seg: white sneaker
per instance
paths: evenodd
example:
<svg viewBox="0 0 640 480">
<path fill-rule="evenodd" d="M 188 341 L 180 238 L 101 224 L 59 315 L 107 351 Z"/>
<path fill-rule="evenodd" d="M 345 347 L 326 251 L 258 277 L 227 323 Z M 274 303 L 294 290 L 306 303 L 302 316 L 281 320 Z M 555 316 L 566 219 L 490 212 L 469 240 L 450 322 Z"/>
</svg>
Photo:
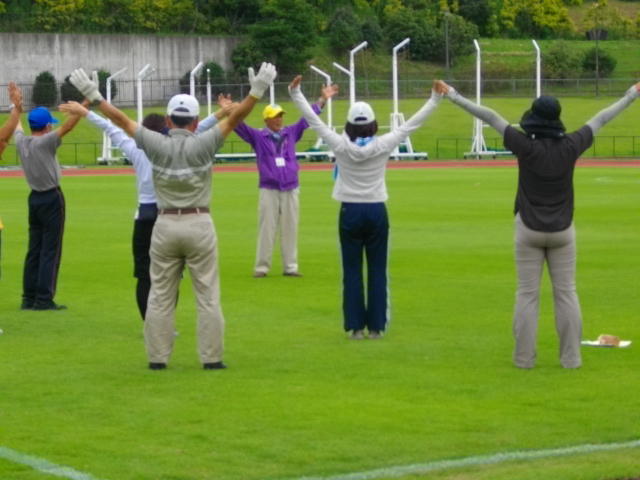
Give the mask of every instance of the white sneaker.
<svg viewBox="0 0 640 480">
<path fill-rule="evenodd" d="M 357 340 L 362 339 L 364 338 L 364 334 L 363 330 L 353 330 L 349 338 L 352 339 Z"/>
<path fill-rule="evenodd" d="M 379 331 L 369 331 L 368 336 L 369 339 L 378 339 L 382 338 L 382 333 Z"/>
</svg>

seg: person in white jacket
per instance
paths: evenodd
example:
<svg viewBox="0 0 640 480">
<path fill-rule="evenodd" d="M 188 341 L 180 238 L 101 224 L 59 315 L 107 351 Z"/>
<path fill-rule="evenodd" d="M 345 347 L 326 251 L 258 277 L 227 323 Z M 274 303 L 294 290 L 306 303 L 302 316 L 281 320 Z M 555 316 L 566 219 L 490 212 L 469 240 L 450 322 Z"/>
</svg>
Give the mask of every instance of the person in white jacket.
<svg viewBox="0 0 640 480">
<path fill-rule="evenodd" d="M 403 125 L 384 135 L 376 136 L 378 127 L 372 107 L 364 102 L 356 102 L 351 106 L 343 134 L 338 134 L 324 124 L 313 110 L 300 90 L 301 76 L 297 76 L 289 87 L 290 95 L 313 130 L 323 139 L 336 158 L 337 176 L 332 197 L 340 202 L 339 226 L 343 271 L 343 310 L 345 331 L 351 332 L 350 339 L 364 339 L 364 330 L 367 329 L 369 338 L 380 338 L 386 328 L 389 318 L 387 279 L 387 265 L 389 222 L 385 202 L 388 198 L 385 180 L 386 164 L 395 148 L 423 123 L 441 99 L 441 95 L 434 91 L 426 104 Z M 363 255 L 366 255 L 368 276 L 366 302 L 363 273 Z"/>
<path fill-rule="evenodd" d="M 143 150 L 137 147 L 135 140 L 127 135 L 122 129 L 76 102 L 71 102 L 60 105 L 60 110 L 64 112 L 83 116 L 97 127 L 103 130 L 111 139 L 114 146 L 118 147 L 131 162 L 135 170 L 139 204 L 135 216 L 132 244 L 134 263 L 134 276 L 137 280 L 136 287 L 136 300 L 143 322 L 145 318 L 151 283 L 149 270 L 150 266 L 150 250 L 152 233 L 157 217 L 158 212 L 152 178 L 152 166 Z M 199 123 L 195 133 L 199 134 L 215 126 L 219 120 L 228 115 L 233 107 L 238 104 L 232 102 L 229 95 L 225 97 L 222 93 L 218 98 L 219 110 Z M 143 120 L 142 125 L 151 130 L 164 134 L 168 132 L 165 116 L 155 113 L 150 113 Z"/>
</svg>

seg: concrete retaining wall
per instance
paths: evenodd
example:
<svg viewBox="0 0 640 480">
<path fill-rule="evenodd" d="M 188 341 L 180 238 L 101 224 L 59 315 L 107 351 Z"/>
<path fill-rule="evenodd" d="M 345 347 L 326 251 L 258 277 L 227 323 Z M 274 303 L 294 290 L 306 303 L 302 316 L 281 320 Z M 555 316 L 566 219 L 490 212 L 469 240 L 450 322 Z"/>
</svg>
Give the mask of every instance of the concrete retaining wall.
<svg viewBox="0 0 640 480">
<path fill-rule="evenodd" d="M 149 62 L 156 71 L 155 76 L 162 78 L 179 78 L 201 61 L 216 61 L 227 70 L 231 68 L 230 57 L 238 38 L 176 36 L 172 37 L 148 36 L 137 35 L 39 34 L 1 33 L 0 35 L 1 55 L 0 84 L 5 84 L 12 80 L 26 84 L 33 83 L 36 75 L 45 70 L 51 71 L 58 81 L 62 81 L 74 68 L 82 67 L 86 70 L 103 69 L 113 73 L 126 66 L 128 70 L 120 77 L 124 79 L 134 79 L 137 73 Z"/>
</svg>

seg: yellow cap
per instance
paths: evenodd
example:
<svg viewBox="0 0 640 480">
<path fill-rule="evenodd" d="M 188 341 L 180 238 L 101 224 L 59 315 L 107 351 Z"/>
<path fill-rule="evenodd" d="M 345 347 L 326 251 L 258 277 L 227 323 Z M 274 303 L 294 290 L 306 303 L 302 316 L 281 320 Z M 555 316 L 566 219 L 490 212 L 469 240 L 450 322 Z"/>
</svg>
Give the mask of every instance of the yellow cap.
<svg viewBox="0 0 640 480">
<path fill-rule="evenodd" d="M 269 105 L 264 109 L 263 114 L 263 119 L 275 118 L 276 117 L 281 114 L 287 113 L 278 105 Z"/>
</svg>

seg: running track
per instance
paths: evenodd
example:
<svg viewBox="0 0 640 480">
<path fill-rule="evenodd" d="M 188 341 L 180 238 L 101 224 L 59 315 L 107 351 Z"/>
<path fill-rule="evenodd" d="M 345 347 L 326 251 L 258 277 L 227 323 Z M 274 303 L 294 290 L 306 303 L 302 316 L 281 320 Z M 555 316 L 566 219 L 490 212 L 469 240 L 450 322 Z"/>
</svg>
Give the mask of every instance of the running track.
<svg viewBox="0 0 640 480">
<path fill-rule="evenodd" d="M 493 167 L 517 167 L 516 160 L 467 160 L 465 161 L 450 161 L 446 162 L 430 161 L 409 161 L 399 162 L 391 161 L 387 164 L 389 169 L 466 168 Z M 134 174 L 133 167 L 75 168 L 62 168 L 62 176 L 113 175 Z M 621 161 L 616 159 L 608 160 L 580 159 L 576 165 L 580 167 L 629 167 L 640 168 L 640 160 Z M 257 172 L 256 163 L 240 164 L 228 164 L 215 164 L 213 168 L 215 173 L 239 172 Z M 333 170 L 334 163 L 322 163 L 306 163 L 300 164 L 300 169 L 304 171 L 323 170 Z M 24 176 L 23 170 L 0 170 L 0 178 L 20 177 Z"/>
</svg>

